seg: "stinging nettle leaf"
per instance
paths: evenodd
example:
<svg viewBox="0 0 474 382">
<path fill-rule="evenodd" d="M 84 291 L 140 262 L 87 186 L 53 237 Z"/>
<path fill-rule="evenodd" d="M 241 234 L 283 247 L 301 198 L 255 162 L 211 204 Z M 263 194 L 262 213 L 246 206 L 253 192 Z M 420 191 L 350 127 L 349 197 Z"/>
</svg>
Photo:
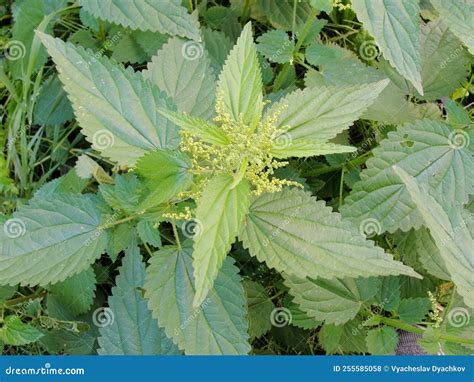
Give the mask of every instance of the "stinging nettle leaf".
<svg viewBox="0 0 474 382">
<path fill-rule="evenodd" d="M 388 133 L 387 139 L 381 141 L 379 147 L 373 150 L 374 157 L 366 162 L 367 169 L 361 172 L 361 179 L 354 187 L 341 210 L 343 216 L 361 224 L 368 219 L 376 219 L 380 233 L 386 231 L 393 232 L 399 229 L 404 231 L 421 227 L 423 220 L 400 178 L 394 172 L 392 166 L 397 165 L 421 182 L 444 194 L 453 201 L 463 204 L 467 202 L 467 195 L 474 192 L 474 158 L 472 154 L 474 139 L 473 130 L 456 131 L 444 122 L 425 119 L 414 123 L 404 125 L 396 131 Z M 466 146 L 458 145 L 457 138 L 463 138 Z"/>
<path fill-rule="evenodd" d="M 48 288 L 57 298 L 72 314 L 77 315 L 87 312 L 92 305 L 95 296 L 96 284 L 96 278 L 93 269 L 90 267 L 85 270 L 68 278 L 64 281 L 52 285 Z"/>
<path fill-rule="evenodd" d="M 453 205 L 452 200 L 439 193 L 436 199 L 417 184 L 416 180 L 400 167 L 395 166 L 394 171 L 405 185 L 410 196 L 419 211 L 437 246 L 445 265 L 457 287 L 458 293 L 463 297 L 466 304 L 470 307 L 474 307 L 474 280 L 472 276 L 474 269 L 473 249 L 474 245 L 474 226 L 472 222 L 472 215 L 466 213 L 460 208 L 461 204 Z"/>
<path fill-rule="evenodd" d="M 234 265 L 234 260 L 229 257 L 225 259 L 220 271 L 207 297 L 198 308 L 192 307 L 195 293 L 190 243 L 184 242 L 182 249 L 168 246 L 155 253 L 150 260 L 150 264 L 146 271 L 145 296 L 149 301 L 148 305 L 159 324 L 170 338 L 187 354 L 200 354 L 219 355 L 246 354 L 251 350 L 248 342 L 247 325 L 244 293 L 238 273 L 238 269 Z"/>
<path fill-rule="evenodd" d="M 362 119 L 369 119 L 392 124 L 400 124 L 424 118 L 428 107 L 439 109 L 435 106 L 430 104 L 416 104 L 407 100 L 406 93 L 410 90 L 405 80 L 384 60 L 379 64 L 379 69 L 366 65 L 357 58 L 353 52 L 334 44 L 326 44 L 314 43 L 306 49 L 306 55 L 308 62 L 318 66 L 320 71 L 309 69 L 305 77 L 305 83 L 307 87 L 334 86 L 343 86 L 372 83 L 388 77 L 393 79 L 383 90 L 377 98 L 362 115 Z M 432 65 L 428 56 L 426 68 L 442 69 L 441 64 L 437 59 Z M 403 90 L 394 83 L 393 76 L 400 78 L 405 86 Z M 450 71 L 450 62 L 445 69 Z M 425 92 L 432 90 L 429 85 Z M 418 94 L 414 89 L 409 93 Z M 422 68 L 422 77 L 425 68 Z M 442 83 L 447 83 L 445 78 Z M 389 70 L 388 74 L 384 70 Z M 422 67 L 424 63 L 422 58 Z"/>
<path fill-rule="evenodd" d="M 51 125 L 62 124 L 73 119 L 73 111 L 66 94 L 62 88 L 58 76 L 55 75 L 48 78 L 43 85 L 38 95 L 38 97 L 34 112 L 34 120 L 36 124 L 47 125 Z"/>
<path fill-rule="evenodd" d="M 454 34 L 448 29 L 440 19 L 428 23 L 421 26 L 421 49 L 422 69 L 421 74 L 424 93 L 422 99 L 435 100 L 452 93 L 465 81 L 469 73 L 469 66 L 471 58 Z M 412 94 L 417 94 L 413 90 Z"/>
<path fill-rule="evenodd" d="M 145 77 L 149 79 L 170 97 L 175 103 L 179 111 L 188 113 L 193 116 L 208 120 L 213 116 L 214 111 L 216 80 L 206 51 L 205 51 L 202 43 L 191 41 L 186 42 L 177 38 L 173 38 L 168 41 L 156 54 L 148 65 L 146 70 L 142 72 Z"/>
<path fill-rule="evenodd" d="M 332 10 L 333 6 L 333 1 L 331 0 L 310 0 L 309 2 L 311 6 L 318 10 L 323 11 L 329 14 Z"/>
<path fill-rule="evenodd" d="M 466 46 L 469 49 L 470 53 L 474 55 L 474 5 L 470 1 L 453 0 L 449 1 L 437 0 L 430 0 L 431 3 L 439 13 L 443 23 L 445 23 L 450 29 Z"/>
<path fill-rule="evenodd" d="M 136 0 L 132 1 L 114 0 L 79 0 L 78 3 L 90 14 L 101 19 L 133 29 L 139 29 L 143 31 L 151 31 L 186 37 L 195 40 L 200 39 L 198 22 L 192 15 L 188 14 L 186 8 L 183 7 L 180 0 Z"/>
<path fill-rule="evenodd" d="M 266 114 L 270 115 L 279 110 L 281 111 L 276 124 L 290 135 L 293 140 L 305 139 L 324 142 L 335 137 L 339 133 L 348 128 L 352 122 L 358 119 L 361 115 L 374 101 L 390 81 L 387 79 L 369 84 L 340 87 L 318 87 L 313 89 L 297 90 L 291 93 L 270 108 Z"/>
<path fill-rule="evenodd" d="M 327 280 L 322 278 L 314 279 L 305 279 L 290 275 L 285 275 L 285 284 L 290 288 L 290 292 L 294 297 L 294 302 L 311 317 L 316 320 L 331 324 L 341 325 L 351 320 L 357 315 L 363 304 L 377 293 L 380 286 L 380 280 L 376 278 L 340 279 Z"/>
<path fill-rule="evenodd" d="M 109 325 L 99 328 L 100 335 L 98 339 L 99 345 L 98 353 L 104 355 L 160 355 L 171 354 L 175 355 L 181 353 L 171 340 L 166 337 L 163 329 L 159 328 L 157 323 L 147 306 L 147 302 L 141 293 L 145 279 L 145 265 L 142 260 L 138 247 L 132 246 L 126 253 L 116 280 L 116 286 L 112 288 L 112 294 L 108 299 L 108 304 L 114 319 Z"/>
<path fill-rule="evenodd" d="M 272 30 L 257 38 L 257 50 L 262 54 L 269 60 L 273 62 L 280 63 L 284 63 L 288 62 L 292 59 L 293 55 L 293 50 L 295 46 L 294 41 L 289 38 L 288 34 L 283 31 L 279 30 Z"/>
<path fill-rule="evenodd" d="M 187 188 L 191 185 L 193 177 L 188 171 L 191 167 L 191 160 L 183 153 L 179 151 L 167 150 L 159 150 L 147 154 L 137 162 L 137 166 L 136 170 L 143 180 L 147 189 L 145 199 L 140 205 L 140 209 L 145 209 L 168 201 L 171 198 Z"/>
<path fill-rule="evenodd" d="M 0 330 L 0 341 L 6 344 L 11 345 L 19 346 L 29 344 L 34 342 L 40 339 L 44 335 L 41 331 L 30 325 L 22 322 L 19 317 L 15 316 L 6 316 L 3 321 L 3 326 Z"/>
<path fill-rule="evenodd" d="M 219 175 L 209 181 L 203 190 L 200 198 L 197 202 L 196 215 L 196 220 L 203 228 L 194 236 L 193 257 L 194 276 L 196 281 L 196 293 L 193 304 L 197 307 L 202 304 L 212 286 L 221 266 L 239 231 L 250 204 L 250 187 L 246 179 L 233 187 L 234 178 L 229 175 Z"/>
<path fill-rule="evenodd" d="M 277 136 L 275 145 L 270 152 L 276 157 L 282 159 L 290 157 L 305 157 L 329 154 L 353 152 L 357 150 L 355 147 L 336 144 L 332 143 L 312 141 L 303 139 L 291 140 L 287 146 L 278 144 L 278 138 Z"/>
<path fill-rule="evenodd" d="M 421 322 L 428 313 L 432 306 L 431 301 L 426 297 L 420 297 L 416 298 L 401 299 L 398 309 L 398 313 L 400 317 L 400 320 L 409 324 L 415 324 Z"/>
<path fill-rule="evenodd" d="M 252 203 L 243 228 L 239 236 L 245 247 L 249 249 L 251 255 L 279 271 L 303 278 L 308 276 L 313 278 L 322 277 L 330 279 L 337 277 L 365 277 L 381 275 L 394 275 L 403 274 L 418 277 L 417 273 L 410 268 L 394 260 L 380 248 L 374 246 L 373 242 L 368 240 L 354 227 L 349 222 L 341 220 L 340 214 L 334 212 L 321 201 L 317 201 L 304 191 L 286 188 L 282 192 L 262 195 Z"/>
<path fill-rule="evenodd" d="M 302 25 L 307 21 L 308 17 L 311 13 L 311 5 L 306 1 L 301 1 L 295 2 L 291 0 L 259 0 L 254 3 L 258 10 L 258 14 L 263 16 L 268 19 L 273 27 L 287 31 L 292 31 L 293 26 L 298 27 Z"/>
<path fill-rule="evenodd" d="M 421 95 L 423 95 L 423 90 L 421 82 L 421 68 L 419 15 L 420 9 L 419 4 L 419 0 L 385 0 L 382 2 L 376 2 L 369 0 L 353 0 L 352 5 L 357 14 L 359 20 L 363 22 L 364 26 L 374 37 L 384 55 L 396 69 L 399 73 L 409 80 Z"/>
<path fill-rule="evenodd" d="M 207 143 L 213 144 L 224 145 L 230 143 L 230 140 L 220 128 L 201 119 L 180 113 L 162 109 L 158 111 L 172 122 L 179 126 L 183 130 L 192 134 L 198 137 Z"/>
<path fill-rule="evenodd" d="M 124 166 L 133 166 L 138 158 L 146 152 L 164 148 L 175 148 L 179 141 L 178 128 L 158 112 L 159 108 L 175 110 L 173 102 L 152 83 L 144 79 L 142 73 L 136 73 L 130 68 L 126 69 L 110 60 L 50 36 L 37 31 L 38 35 L 56 64 L 62 82 L 74 109 L 77 118 L 87 139 L 105 156 Z"/>
<path fill-rule="evenodd" d="M 259 337 L 268 332 L 272 328 L 271 317 L 272 312 L 275 308 L 264 287 L 260 283 L 248 280 L 243 282 L 243 284 L 246 298 L 248 314 L 249 329 L 248 331 L 251 339 Z"/>
<path fill-rule="evenodd" d="M 246 125 L 256 124 L 261 116 L 263 108 L 262 81 L 261 74 L 256 47 L 253 40 L 251 24 L 249 21 L 244 28 L 236 44 L 231 51 L 228 56 L 219 77 L 217 92 L 218 101 L 222 96 L 224 111 L 230 114 L 232 118 L 236 121 L 242 120 Z"/>
<path fill-rule="evenodd" d="M 395 350 L 397 346 L 399 340 L 397 332 L 394 328 L 385 326 L 380 328 L 370 329 L 367 333 L 366 341 L 368 350 L 371 354 L 376 355 L 386 355 L 395 354 Z"/>
<path fill-rule="evenodd" d="M 54 194 L 48 197 L 31 199 L 29 205 L 21 206 L 11 219 L 7 220 L 0 229 L 0 277 L 2 284 L 13 285 L 20 283 L 24 285 L 45 285 L 62 281 L 88 268 L 105 250 L 108 240 L 108 231 L 101 229 L 102 218 L 100 210 L 100 201 L 95 196 L 87 195 Z"/>
</svg>

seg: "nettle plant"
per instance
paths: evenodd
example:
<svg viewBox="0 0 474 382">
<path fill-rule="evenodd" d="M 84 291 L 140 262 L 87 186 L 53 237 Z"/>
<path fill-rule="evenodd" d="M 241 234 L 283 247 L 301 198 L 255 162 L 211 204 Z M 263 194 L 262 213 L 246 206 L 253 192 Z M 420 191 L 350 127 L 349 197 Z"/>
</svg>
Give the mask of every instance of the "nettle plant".
<svg viewBox="0 0 474 382">
<path fill-rule="evenodd" d="M 0 340 L 9 345 L 25 345 L 36 341 L 57 352 L 116 354 L 249 354 L 253 343 L 270 330 L 288 325 L 300 328 L 327 353 L 393 354 L 398 342 L 397 329 L 417 333 L 426 352 L 464 354 L 470 353 L 469 319 L 474 300 L 472 249 L 472 204 L 468 204 L 473 188 L 472 126 L 467 111 L 449 99 L 443 99 L 448 118 L 444 119 L 432 101 L 456 89 L 458 79 L 436 86 L 430 82 L 434 66 L 421 59 L 419 51 L 440 63 L 445 54 L 429 53 L 429 38 L 448 44 L 466 35 L 451 23 L 452 33 L 436 19 L 425 24 L 420 45 L 417 1 L 375 6 L 354 0 L 352 6 L 385 55 L 366 58 L 370 39 L 361 42 L 363 60 L 378 63 L 368 67 L 344 47 L 307 40 L 308 34 L 318 34 L 323 25 L 313 21 L 319 9 L 331 13 L 333 2 L 302 2 L 290 7 L 308 19 L 290 39 L 284 27 L 262 34 L 255 45 L 250 21 L 220 65 L 213 61 L 196 19 L 177 2 L 157 2 L 143 13 L 145 2 L 104 1 L 107 7 L 90 0 L 80 0 L 80 5 L 91 16 L 129 28 L 171 34 L 142 72 L 38 30 L 32 46 L 43 44 L 53 61 L 82 132 L 106 163 L 113 163 L 112 175 L 88 155 L 80 156 L 74 171 L 41 187 L 30 200 L 4 219 L 0 237 L 0 284 L 14 291 L 17 285 L 38 287 L 32 297 L 9 299 L 3 306 L 16 312 L 3 318 Z M 312 195 L 311 188 L 291 163 L 318 156 L 334 159 L 330 166 L 316 168 L 316 177 L 341 168 L 340 213 Z M 361 118 L 384 122 L 388 113 L 392 131 L 374 149 L 362 172 L 343 166 L 337 158 L 352 158 L 354 168 L 366 160 L 342 133 Z M 289 68 L 297 64 L 307 69 L 304 89 L 288 86 L 286 90 L 268 92 L 262 76 L 269 64 L 263 57 Z M 408 29 L 413 28 L 412 42 L 397 38 L 397 29 L 382 34 L 380 20 L 400 8 Z M 110 265 L 121 264 L 108 300 L 97 288 L 105 256 Z M 342 189 L 346 170 L 352 190 L 342 204 Z M 465 66 L 469 56 L 463 47 L 452 64 Z M 255 6 L 284 8 L 290 3 L 260 1 Z M 98 185 L 95 193 L 84 192 L 91 177 Z M 341 13 L 351 10 L 347 4 L 335 2 Z M 441 15 L 444 11 L 443 2 L 431 1 Z M 406 94 L 417 96 L 420 102 L 407 101 Z M 391 43 L 402 48 L 386 50 Z M 272 26 L 283 22 L 270 18 Z"/>
</svg>

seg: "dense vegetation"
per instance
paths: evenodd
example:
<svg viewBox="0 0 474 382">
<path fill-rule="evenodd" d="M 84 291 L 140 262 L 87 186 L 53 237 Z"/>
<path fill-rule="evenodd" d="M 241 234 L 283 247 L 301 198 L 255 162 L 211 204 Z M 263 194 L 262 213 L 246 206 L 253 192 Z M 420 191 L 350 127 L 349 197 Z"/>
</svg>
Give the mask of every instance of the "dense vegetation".
<svg viewBox="0 0 474 382">
<path fill-rule="evenodd" d="M 474 268 L 473 239 L 474 144 L 470 98 L 473 91 L 474 5 L 464 0 L 230 0 L 129 0 L 0 0 L 2 57 L 0 61 L 0 139 L 5 149 L 0 156 L 1 225 L 0 234 L 0 344 L 4 354 L 394 354 L 401 330 L 419 334 L 420 349 L 429 354 L 471 354 L 473 349 Z"/>
</svg>

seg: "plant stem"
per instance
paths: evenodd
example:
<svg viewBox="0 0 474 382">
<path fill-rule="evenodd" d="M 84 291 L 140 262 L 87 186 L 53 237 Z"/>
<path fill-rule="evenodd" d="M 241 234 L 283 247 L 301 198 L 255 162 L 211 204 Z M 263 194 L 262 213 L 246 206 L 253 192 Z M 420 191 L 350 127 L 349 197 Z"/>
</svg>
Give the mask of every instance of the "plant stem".
<svg viewBox="0 0 474 382">
<path fill-rule="evenodd" d="M 115 226 L 121 224 L 135 219 L 143 215 L 143 212 L 141 212 L 141 213 L 129 216 L 125 218 L 118 220 L 114 221 L 110 223 L 99 226 L 98 229 L 100 229 L 104 230 Z"/>
<path fill-rule="evenodd" d="M 308 18 L 303 27 L 301 34 L 298 36 L 298 40 L 295 47 L 294 52 L 295 57 L 296 55 L 300 49 L 311 27 L 311 25 L 318 12 L 317 10 L 313 8 Z"/>
<path fill-rule="evenodd" d="M 24 296 L 9 300 L 5 301 L 4 304 L 6 306 L 13 306 L 23 302 L 46 296 L 48 292 L 44 290 L 39 293 L 37 292 L 30 295 Z"/>
<path fill-rule="evenodd" d="M 179 250 L 181 250 L 182 249 L 181 244 L 179 237 L 179 236 L 175 222 L 174 220 L 172 223 L 172 226 L 173 232 L 176 242 L 176 244 Z"/>
<path fill-rule="evenodd" d="M 361 164 L 365 162 L 367 157 L 371 155 L 372 155 L 370 151 L 365 153 L 346 163 L 342 163 L 337 165 L 331 166 L 327 166 L 304 174 L 304 176 L 308 176 L 315 177 L 328 173 L 338 171 L 345 167 L 346 169 L 350 170 L 352 166 L 353 167 L 356 167 Z"/>
<path fill-rule="evenodd" d="M 395 328 L 422 335 L 424 334 L 425 330 L 402 322 L 398 320 L 381 316 L 377 316 L 377 319 L 382 323 Z M 465 344 L 469 344 L 474 345 L 474 339 L 470 339 L 444 334 L 440 334 L 439 338 L 446 341 L 454 343 Z"/>
</svg>

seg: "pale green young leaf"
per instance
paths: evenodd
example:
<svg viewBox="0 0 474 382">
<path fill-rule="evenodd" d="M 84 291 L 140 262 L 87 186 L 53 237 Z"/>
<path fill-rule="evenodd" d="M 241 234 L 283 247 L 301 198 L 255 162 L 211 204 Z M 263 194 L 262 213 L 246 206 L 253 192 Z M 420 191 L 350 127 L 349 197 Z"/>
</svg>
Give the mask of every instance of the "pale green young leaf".
<svg viewBox="0 0 474 382">
<path fill-rule="evenodd" d="M 351 320 L 357 315 L 363 304 L 376 294 L 380 285 L 380 280 L 376 278 L 340 279 L 327 280 L 320 278 L 315 279 L 301 278 L 289 274 L 285 274 L 285 284 L 290 288 L 289 293 L 294 296 L 294 301 L 303 311 L 316 320 L 331 324 L 341 325 Z"/>
<path fill-rule="evenodd" d="M 58 299 L 72 314 L 77 315 L 87 312 L 92 305 L 95 296 L 96 286 L 96 278 L 93 269 L 90 267 L 80 273 L 74 275 L 61 282 L 53 284 L 48 288 L 50 292 L 54 294 Z"/>
<path fill-rule="evenodd" d="M 382 327 L 368 330 L 367 335 L 366 341 L 368 350 L 371 354 L 376 355 L 386 355 L 395 354 L 395 350 L 399 341 L 397 331 L 393 328 L 384 326 Z"/>
<path fill-rule="evenodd" d="M 240 236 L 245 247 L 249 249 L 251 255 L 255 256 L 280 272 L 284 272 L 302 278 L 308 276 L 314 278 L 320 277 L 329 278 L 404 274 L 417 277 L 416 273 L 410 268 L 394 260 L 379 247 L 375 247 L 373 242 L 368 240 L 350 223 L 342 220 L 340 215 L 334 212 L 321 201 L 317 201 L 307 193 L 297 189 L 284 189 L 282 192 L 262 195 L 253 202 Z"/>
<path fill-rule="evenodd" d="M 388 83 L 388 79 L 381 81 L 362 85 L 330 87 L 318 87 L 313 89 L 297 90 L 289 94 L 271 107 L 266 114 L 270 115 L 279 110 L 281 111 L 276 124 L 291 136 L 292 140 L 304 139 L 324 142 L 333 138 L 338 134 L 349 127 L 352 122 L 358 119 L 367 108 L 371 105 Z"/>
<path fill-rule="evenodd" d="M 193 116 L 201 118 L 208 121 L 214 113 L 216 80 L 211 67 L 207 52 L 205 51 L 202 43 L 192 42 L 187 42 L 177 38 L 173 38 L 166 43 L 156 54 L 148 65 L 147 70 L 143 71 L 144 76 L 149 79 L 154 83 L 171 98 L 172 98 L 177 106 L 179 111 L 188 113 Z"/>
<path fill-rule="evenodd" d="M 38 35 L 56 64 L 62 82 L 72 104 L 77 118 L 86 137 L 101 154 L 123 165 L 133 166 L 138 158 L 146 152 L 162 148 L 175 148 L 179 142 L 178 129 L 157 111 L 161 108 L 176 110 L 172 101 L 152 83 L 144 79 L 141 73 L 136 73 L 130 68 L 126 69 L 103 57 L 39 32 Z"/>
<path fill-rule="evenodd" d="M 288 140 L 287 145 L 285 141 L 286 133 L 281 136 L 275 138 L 271 152 L 275 157 L 282 159 L 290 157 L 306 157 L 339 153 L 346 153 L 353 152 L 357 150 L 355 147 L 342 145 L 326 142 L 320 142 L 303 139 L 293 140 Z"/>
<path fill-rule="evenodd" d="M 423 222 L 422 216 L 411 199 L 406 187 L 393 170 L 392 166 L 396 165 L 416 177 L 418 181 L 429 186 L 433 189 L 443 193 L 454 202 L 465 203 L 468 195 L 474 192 L 474 158 L 471 153 L 474 142 L 474 136 L 471 130 L 456 131 L 443 122 L 426 119 L 412 124 L 407 124 L 388 134 L 388 138 L 380 142 L 379 146 L 373 150 L 374 157 L 366 162 L 367 169 L 361 172 L 361 179 L 354 187 L 341 209 L 343 216 L 361 224 L 368 219 L 376 219 L 379 233 L 386 231 L 393 232 L 399 229 L 407 231 L 411 228 L 420 228 Z M 463 140 L 465 145 L 456 140 Z"/>
<path fill-rule="evenodd" d="M 40 339 L 44 335 L 41 331 L 30 325 L 22 322 L 19 317 L 15 316 L 8 316 L 3 319 L 3 325 L 0 329 L 0 340 L 4 343 L 8 345 L 12 345 L 17 346 L 26 345 L 34 342 Z"/>
<path fill-rule="evenodd" d="M 224 111 L 226 112 L 236 121 L 242 120 L 246 125 L 256 124 L 261 117 L 263 106 L 262 84 L 261 71 L 257 55 L 257 51 L 253 39 L 251 23 L 247 23 L 242 32 L 236 44 L 228 55 L 226 62 L 220 74 L 217 90 L 217 97 L 222 97 Z"/>
<path fill-rule="evenodd" d="M 472 252 L 474 245 L 474 229 L 471 216 L 464 212 L 461 207 L 462 203 L 453 204 L 446 194 L 437 193 L 438 197 L 436 199 L 417 184 L 416 180 L 400 167 L 396 166 L 394 170 L 406 187 L 408 193 L 420 214 L 424 223 L 430 231 L 444 261 L 445 265 L 458 289 L 458 293 L 463 297 L 466 304 L 470 307 L 474 307 L 474 280 L 472 276 L 474 269 L 474 263 Z"/>
<path fill-rule="evenodd" d="M 179 354 L 179 350 L 170 339 L 166 337 L 163 329 L 159 328 L 157 323 L 148 307 L 142 291 L 145 280 L 145 265 L 142 260 L 138 247 L 134 245 L 127 250 L 118 275 L 116 279 L 116 286 L 112 288 L 112 293 L 108 300 L 109 308 L 114 319 L 109 325 L 99 328 L 100 336 L 98 340 L 99 346 L 98 353 L 104 355 L 150 355 Z"/>
<path fill-rule="evenodd" d="M 250 187 L 245 179 L 233 187 L 234 178 L 229 175 L 218 175 L 209 181 L 197 202 L 196 215 L 197 222 L 202 226 L 202 230 L 194 237 L 193 256 L 194 275 L 196 283 L 196 293 L 193 304 L 196 308 L 202 303 L 208 294 L 227 254 L 239 231 L 249 207 L 250 199 Z"/>
<path fill-rule="evenodd" d="M 191 168 L 191 161 L 184 152 L 169 150 L 165 150 L 153 151 L 138 160 L 136 169 L 137 173 L 143 180 L 146 189 L 145 198 L 140 204 L 140 208 L 144 209 L 166 202 L 172 197 L 185 190 L 191 185 L 193 178 L 192 174 L 187 171 Z"/>
<path fill-rule="evenodd" d="M 14 285 L 18 283 L 25 285 L 45 285 L 62 281 L 86 269 L 104 252 L 108 239 L 108 232 L 100 228 L 103 218 L 100 210 L 101 206 L 98 198 L 90 195 L 79 195 L 55 194 L 44 198 L 33 198 L 28 205 L 21 206 L 11 219 L 7 220 L 0 229 L 0 278 L 3 284 Z"/>
<path fill-rule="evenodd" d="M 183 130 L 192 134 L 198 137 L 207 143 L 220 145 L 224 145 L 230 142 L 227 136 L 223 132 L 223 131 L 216 126 L 205 121 L 199 118 L 193 117 L 185 114 L 162 109 L 158 111 L 164 116 Z"/>
<path fill-rule="evenodd" d="M 469 49 L 470 53 L 474 55 L 474 5 L 470 1 L 453 0 L 449 1 L 437 0 L 430 0 L 431 3 L 438 12 L 443 23 L 447 25 L 450 29 L 465 45 Z"/>
<path fill-rule="evenodd" d="M 419 93 L 423 95 L 423 90 L 421 82 L 421 57 L 420 53 L 419 0 L 386 0 L 383 2 L 375 2 L 368 0 L 353 0 L 352 5 L 357 14 L 358 19 L 363 22 L 364 27 L 373 35 L 381 50 L 384 55 L 397 70 L 399 73 L 412 83 Z"/>
<path fill-rule="evenodd" d="M 199 40 L 199 25 L 195 17 L 187 13 L 186 8 L 182 6 L 180 0 L 139 0 L 133 1 L 111 0 L 79 0 L 78 3 L 82 6 L 85 11 L 98 18 L 133 29 L 139 29 L 143 31 L 150 31 L 159 32 L 171 35 L 176 35 L 189 38 L 195 40 Z"/>
<path fill-rule="evenodd" d="M 382 69 L 390 68 L 390 74 L 394 74 L 398 78 L 402 78 L 389 64 L 382 60 L 386 65 L 379 64 L 379 69 L 366 65 L 357 58 L 353 52 L 334 44 L 326 44 L 314 43 L 307 48 L 306 53 L 307 60 L 320 68 L 319 72 L 315 70 L 308 70 L 305 77 L 305 86 L 314 88 L 324 86 L 343 86 L 372 83 L 391 76 Z M 408 100 L 406 96 L 410 89 L 404 80 L 405 91 L 399 88 L 392 80 L 362 115 L 362 119 L 369 119 L 392 124 L 401 124 L 421 119 L 426 116 L 429 110 L 434 106 L 435 110 L 439 110 L 436 106 L 429 104 L 416 104 Z M 452 66 L 449 62 L 448 67 Z M 414 89 L 411 93 L 415 93 Z"/>
<path fill-rule="evenodd" d="M 234 260 L 229 257 L 225 259 L 222 267 L 207 297 L 198 308 L 192 307 L 196 289 L 194 282 L 190 243 L 183 243 L 182 249 L 168 246 L 163 248 L 154 254 L 146 271 L 145 296 L 149 301 L 148 305 L 157 321 L 160 327 L 164 328 L 166 335 L 171 338 L 187 354 L 229 355 L 246 354 L 251 350 L 248 342 L 247 325 L 244 293 L 238 273 L 238 269 L 233 264 Z"/>
</svg>

